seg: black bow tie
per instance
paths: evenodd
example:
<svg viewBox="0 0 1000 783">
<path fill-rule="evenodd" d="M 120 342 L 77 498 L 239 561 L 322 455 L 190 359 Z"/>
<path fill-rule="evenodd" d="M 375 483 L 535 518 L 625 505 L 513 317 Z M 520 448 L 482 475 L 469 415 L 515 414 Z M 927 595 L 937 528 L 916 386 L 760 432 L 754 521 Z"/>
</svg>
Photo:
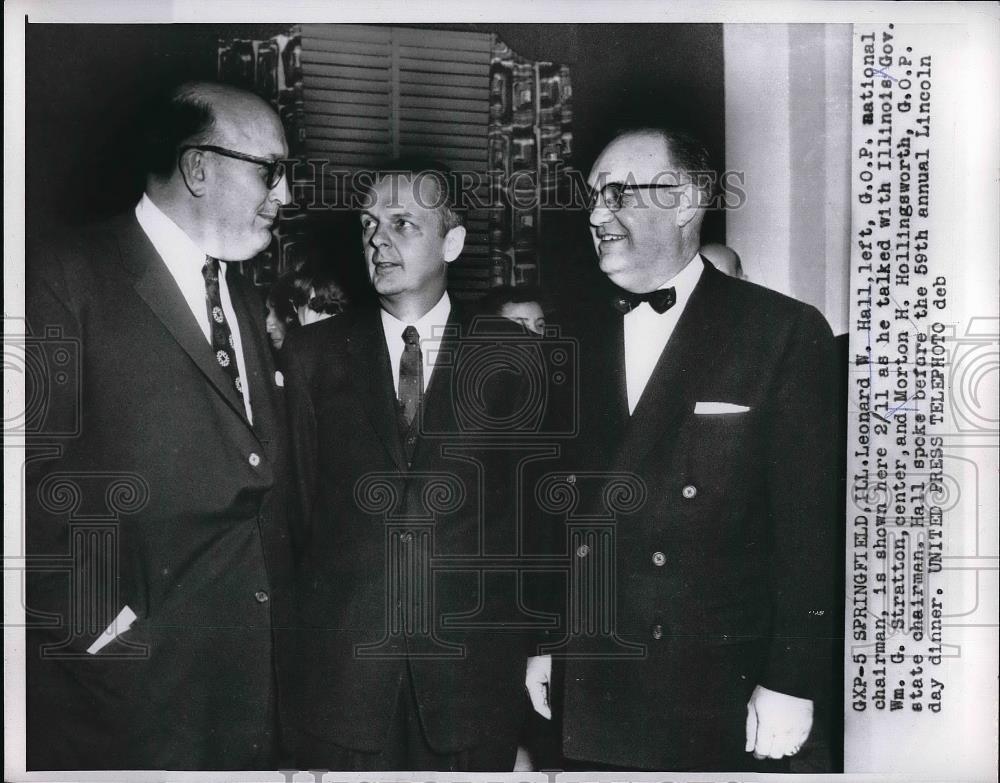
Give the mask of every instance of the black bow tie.
<svg viewBox="0 0 1000 783">
<path fill-rule="evenodd" d="M 620 289 L 612 301 L 612 305 L 620 312 L 627 313 L 639 306 L 644 301 L 649 303 L 653 310 L 660 314 L 664 313 L 676 304 L 676 292 L 674 287 L 660 289 L 642 294 L 633 293 Z"/>
</svg>

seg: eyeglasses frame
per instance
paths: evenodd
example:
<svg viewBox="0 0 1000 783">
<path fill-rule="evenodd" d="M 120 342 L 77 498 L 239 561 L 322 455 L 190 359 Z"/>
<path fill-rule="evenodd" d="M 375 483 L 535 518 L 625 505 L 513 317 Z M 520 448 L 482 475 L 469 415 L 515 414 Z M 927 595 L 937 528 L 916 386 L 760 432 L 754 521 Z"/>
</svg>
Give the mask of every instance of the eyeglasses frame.
<svg viewBox="0 0 1000 783">
<path fill-rule="evenodd" d="M 180 165 L 180 159 L 184 153 L 190 150 L 196 150 L 210 152 L 234 159 L 252 163 L 266 167 L 267 173 L 265 183 L 270 190 L 277 186 L 285 176 L 284 161 L 280 159 L 274 160 L 255 156 L 214 145 L 185 145 L 178 150 L 178 165 Z"/>
<path fill-rule="evenodd" d="M 613 182 L 604 184 L 600 189 L 592 189 L 591 195 L 588 202 L 588 211 L 592 212 L 597 206 L 598 196 L 610 213 L 615 213 L 621 210 L 623 206 L 618 198 L 617 206 L 612 206 L 604 195 L 609 188 L 616 188 L 621 194 L 638 190 L 663 189 L 678 189 L 694 183 L 667 184 L 663 183 L 619 183 Z"/>
</svg>

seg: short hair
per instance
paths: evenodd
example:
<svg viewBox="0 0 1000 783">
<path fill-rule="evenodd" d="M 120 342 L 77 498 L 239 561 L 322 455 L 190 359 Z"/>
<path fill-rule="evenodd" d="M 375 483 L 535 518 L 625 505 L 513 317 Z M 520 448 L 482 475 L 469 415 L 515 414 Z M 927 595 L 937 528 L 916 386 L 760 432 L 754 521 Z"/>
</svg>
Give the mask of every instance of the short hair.
<svg viewBox="0 0 1000 783">
<path fill-rule="evenodd" d="M 313 311 L 324 314 L 335 315 L 343 313 L 349 305 L 349 297 L 331 274 L 322 269 L 314 260 L 310 259 L 301 262 L 285 271 L 273 284 L 268 295 L 268 301 L 273 307 L 277 315 L 287 324 L 298 324 L 297 308 L 307 306 Z"/>
<path fill-rule="evenodd" d="M 211 104 L 200 83 L 189 82 L 178 86 L 158 96 L 150 105 L 144 115 L 141 137 L 140 164 L 144 175 L 167 180 L 177 167 L 179 149 L 186 144 L 202 144 L 213 140 L 216 118 Z"/>
<path fill-rule="evenodd" d="M 441 217 L 441 235 L 446 235 L 451 229 L 464 225 L 464 215 L 457 199 L 457 185 L 454 174 L 446 165 L 429 157 L 417 156 L 401 156 L 388 161 L 371 173 L 371 182 L 362 189 L 367 192 L 378 182 L 390 176 L 397 176 L 412 180 L 430 177 L 437 187 L 434 205 Z"/>
<path fill-rule="evenodd" d="M 624 137 L 648 135 L 660 138 L 664 143 L 670 158 L 678 170 L 690 178 L 703 193 L 706 205 L 710 204 L 717 191 L 718 185 L 718 173 L 711 155 L 701 139 L 689 131 L 673 127 L 640 126 L 632 128 L 622 128 L 617 131 L 612 142 Z"/>
<path fill-rule="evenodd" d="M 533 302 L 537 302 L 545 314 L 549 313 L 551 309 L 547 295 L 537 286 L 525 285 L 519 286 L 503 285 L 489 289 L 480 302 L 480 308 L 484 314 L 495 315 L 501 315 L 502 308 L 508 304 L 517 304 Z"/>
</svg>

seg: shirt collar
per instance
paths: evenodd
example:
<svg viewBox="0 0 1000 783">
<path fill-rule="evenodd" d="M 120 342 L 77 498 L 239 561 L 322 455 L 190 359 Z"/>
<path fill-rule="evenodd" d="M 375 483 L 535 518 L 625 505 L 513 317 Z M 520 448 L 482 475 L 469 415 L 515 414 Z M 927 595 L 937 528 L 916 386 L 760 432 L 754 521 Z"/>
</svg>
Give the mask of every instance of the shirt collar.
<svg viewBox="0 0 1000 783">
<path fill-rule="evenodd" d="M 674 286 L 678 302 L 686 301 L 693 291 L 699 280 L 704 267 L 700 254 L 696 252 L 694 256 L 683 269 L 679 271 L 676 275 L 659 287 L 660 290 Z"/>
<path fill-rule="evenodd" d="M 451 309 L 450 295 L 446 291 L 435 305 L 416 322 L 408 323 L 400 320 L 384 309 L 381 309 L 382 322 L 385 334 L 401 340 L 401 336 L 406 327 L 411 325 L 416 328 L 421 340 L 431 338 L 440 339 L 443 334 L 443 330 L 448 321 Z"/>
<path fill-rule="evenodd" d="M 199 262 L 195 267 L 199 275 L 207 254 L 168 216 L 144 193 L 135 210 L 136 218 L 163 260 L 172 270 L 191 266 L 195 261 Z"/>
<path fill-rule="evenodd" d="M 625 314 L 625 318 L 629 320 L 638 319 L 644 321 L 649 317 L 664 318 L 677 318 L 684 308 L 700 278 L 704 267 L 700 254 L 696 253 L 692 259 L 676 274 L 655 290 L 660 290 L 672 287 L 675 289 L 675 304 L 668 310 L 663 313 L 658 313 L 645 301 Z"/>
</svg>

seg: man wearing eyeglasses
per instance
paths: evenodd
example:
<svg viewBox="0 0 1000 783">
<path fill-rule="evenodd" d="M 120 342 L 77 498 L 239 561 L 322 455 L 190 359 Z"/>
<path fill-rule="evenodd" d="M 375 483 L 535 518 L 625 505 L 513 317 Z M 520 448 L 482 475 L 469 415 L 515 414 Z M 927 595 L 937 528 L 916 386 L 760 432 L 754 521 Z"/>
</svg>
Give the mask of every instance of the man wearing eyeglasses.
<svg viewBox="0 0 1000 783">
<path fill-rule="evenodd" d="M 575 517 L 616 519 L 615 536 L 608 552 L 582 546 L 570 555 L 599 568 L 612 561 L 617 569 L 607 602 L 590 604 L 582 586 L 568 605 L 586 606 L 613 629 L 599 639 L 582 632 L 570 637 L 561 687 L 563 746 L 568 768 L 736 771 L 786 764 L 810 734 L 816 683 L 822 681 L 832 594 L 829 538 L 834 513 L 833 362 L 831 329 L 815 309 L 763 288 L 725 276 L 699 255 L 701 226 L 711 192 L 707 155 L 701 145 L 684 134 L 644 129 L 620 135 L 605 148 L 590 173 L 590 226 L 600 267 L 618 290 L 603 317 L 587 312 L 593 328 L 581 332 L 581 438 L 567 463 L 571 469 L 633 475 L 644 489 L 638 508 L 615 508 L 611 492 L 583 496 Z M 528 687 L 539 712 L 548 712 L 541 685 L 551 674 L 540 666 L 529 674 Z"/>
<path fill-rule="evenodd" d="M 260 301 L 237 267 L 267 247 L 278 211 L 288 196 L 280 160 L 288 155 L 283 130 L 275 110 L 257 96 L 227 86 L 198 82 L 175 89 L 148 114 L 144 139 L 145 191 L 136 207 L 120 217 L 28 252 L 26 305 L 31 334 L 64 344 L 71 360 L 44 367 L 59 385 L 30 444 L 41 457 L 29 462 L 26 479 L 28 553 L 51 567 L 29 569 L 27 608 L 48 619 L 28 631 L 27 759 L 28 769 L 255 769 L 275 767 L 276 702 L 272 626 L 278 626 L 287 572 L 282 388 L 269 351 Z"/>
</svg>

